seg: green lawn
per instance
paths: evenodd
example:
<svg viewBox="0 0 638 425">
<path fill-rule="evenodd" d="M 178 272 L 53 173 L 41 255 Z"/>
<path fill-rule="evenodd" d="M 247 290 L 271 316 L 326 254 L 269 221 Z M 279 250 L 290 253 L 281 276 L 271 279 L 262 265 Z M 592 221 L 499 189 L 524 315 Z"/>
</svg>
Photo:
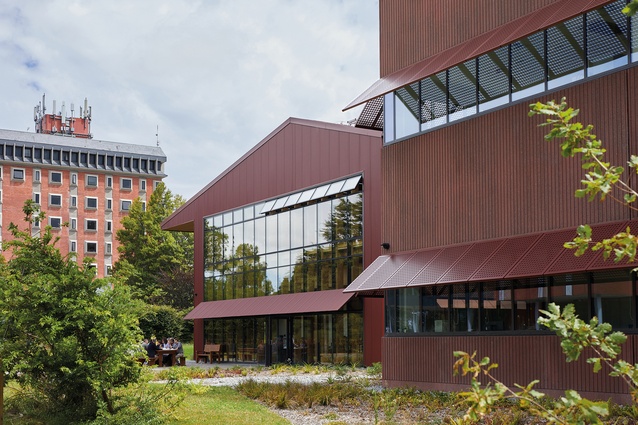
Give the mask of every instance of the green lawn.
<svg viewBox="0 0 638 425">
<path fill-rule="evenodd" d="M 193 343 L 182 343 L 182 345 L 184 352 L 184 356 L 189 360 L 193 359 L 194 351 Z"/>
<path fill-rule="evenodd" d="M 197 394 L 189 394 L 174 413 L 174 417 L 167 423 L 171 425 L 232 424 L 244 425 L 263 424 L 286 425 L 290 422 L 271 412 L 265 407 L 258 403 L 251 400 L 228 387 L 211 387 Z M 4 419 L 4 425 L 44 425 L 43 422 L 38 421 L 22 416 L 5 412 Z M 11 389 L 5 388 L 5 398 L 11 393 Z"/>
<path fill-rule="evenodd" d="M 239 394 L 234 390 L 228 387 L 211 387 L 202 394 L 195 394 L 189 395 L 175 412 L 176 418 L 168 423 L 172 425 L 230 424 L 237 425 L 269 424 L 280 425 L 290 424 L 287 420 L 271 412 L 265 407 Z"/>
</svg>

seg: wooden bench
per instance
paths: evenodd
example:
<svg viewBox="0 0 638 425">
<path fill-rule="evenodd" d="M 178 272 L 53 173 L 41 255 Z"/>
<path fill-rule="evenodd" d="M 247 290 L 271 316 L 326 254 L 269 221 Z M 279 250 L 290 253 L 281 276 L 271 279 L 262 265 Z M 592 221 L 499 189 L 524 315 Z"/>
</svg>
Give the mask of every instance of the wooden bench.
<svg viewBox="0 0 638 425">
<path fill-rule="evenodd" d="M 205 344 L 203 351 L 197 351 L 196 356 L 196 362 L 199 362 L 200 358 L 206 360 L 211 363 L 213 362 L 213 359 L 217 359 L 218 362 L 221 362 L 222 356 L 221 344 Z"/>
</svg>

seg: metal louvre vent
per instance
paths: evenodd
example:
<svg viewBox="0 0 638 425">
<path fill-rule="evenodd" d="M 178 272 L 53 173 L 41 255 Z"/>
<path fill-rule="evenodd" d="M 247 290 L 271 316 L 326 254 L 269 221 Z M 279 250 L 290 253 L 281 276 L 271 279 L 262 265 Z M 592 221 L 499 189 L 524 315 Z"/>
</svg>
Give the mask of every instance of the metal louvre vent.
<svg viewBox="0 0 638 425">
<path fill-rule="evenodd" d="M 570 20 L 547 29 L 549 80 L 553 79 L 584 69 L 584 62 L 583 17 L 579 16 Z"/>
<path fill-rule="evenodd" d="M 627 30 L 627 18 L 622 12 L 625 2 L 621 0 L 605 6 L 597 10 L 587 13 L 587 39 L 588 65 L 593 66 L 598 65 L 623 56 L 627 55 L 628 41 L 626 36 Z"/>
<path fill-rule="evenodd" d="M 383 130 L 383 95 L 367 102 L 357 120 L 355 127 L 360 128 L 364 128 L 378 130 Z"/>
<path fill-rule="evenodd" d="M 479 68 L 478 72 L 479 102 L 489 101 L 508 94 L 509 92 L 509 61 L 508 46 L 504 46 L 494 51 L 478 57 L 478 64 Z"/>
<path fill-rule="evenodd" d="M 511 49 L 511 58 L 512 62 L 511 66 L 513 91 L 521 90 L 544 82 L 545 78 L 544 35 L 542 31 L 512 44 Z"/>
<path fill-rule="evenodd" d="M 422 123 L 442 117 L 446 115 L 448 109 L 447 105 L 446 74 L 445 72 L 441 72 L 433 76 L 425 79 L 421 81 L 421 98 L 422 108 L 421 121 Z"/>
<path fill-rule="evenodd" d="M 454 67 L 449 70 L 448 75 L 449 94 L 450 98 L 449 113 L 461 111 L 476 106 L 476 63 L 473 59 Z"/>
</svg>

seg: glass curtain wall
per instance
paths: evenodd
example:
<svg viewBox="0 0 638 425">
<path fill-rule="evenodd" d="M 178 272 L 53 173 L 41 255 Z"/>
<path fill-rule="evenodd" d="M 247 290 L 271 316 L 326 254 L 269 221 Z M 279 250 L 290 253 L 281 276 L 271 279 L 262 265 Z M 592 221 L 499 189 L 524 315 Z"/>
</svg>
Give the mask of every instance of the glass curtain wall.
<svg viewBox="0 0 638 425">
<path fill-rule="evenodd" d="M 216 301 L 304 292 L 339 289 L 347 287 L 363 270 L 363 213 L 361 177 L 357 176 L 272 200 L 247 206 L 205 218 L 204 275 L 204 301 Z M 363 357 L 363 308 L 359 299 L 353 299 L 338 313 L 292 316 L 206 320 L 204 330 L 206 343 L 223 343 L 227 359 L 239 361 L 267 363 L 288 362 L 300 363 L 337 362 L 361 362 Z"/>
</svg>

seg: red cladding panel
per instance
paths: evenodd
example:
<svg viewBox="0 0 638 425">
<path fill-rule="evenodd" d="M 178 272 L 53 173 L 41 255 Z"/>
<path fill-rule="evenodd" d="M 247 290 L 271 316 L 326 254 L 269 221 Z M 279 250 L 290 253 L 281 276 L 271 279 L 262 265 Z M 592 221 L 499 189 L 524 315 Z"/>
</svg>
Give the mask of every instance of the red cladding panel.
<svg viewBox="0 0 638 425">
<path fill-rule="evenodd" d="M 514 266 L 505 277 L 508 278 L 515 278 L 537 276 L 543 275 L 548 267 L 561 255 L 565 252 L 564 243 L 572 239 L 575 234 L 574 228 L 567 230 L 543 234 L 530 249 Z"/>
<path fill-rule="evenodd" d="M 607 0 L 576 1 L 572 0 L 562 0 L 524 16 L 451 48 L 388 75 L 379 80 L 343 109 L 349 109 L 382 95 L 436 73 L 498 48 L 504 45 L 571 18 L 587 11 L 612 2 Z"/>
<path fill-rule="evenodd" d="M 481 266 L 485 261 L 493 255 L 495 251 L 499 249 L 507 240 L 503 239 L 474 244 L 471 249 L 466 252 L 464 256 L 451 267 L 441 278 L 437 283 L 449 283 L 467 281 Z"/>
<path fill-rule="evenodd" d="M 522 257 L 541 236 L 542 235 L 532 235 L 509 239 L 496 250 L 492 256 L 471 276 L 470 281 L 474 281 L 498 279 L 502 279 L 509 271 Z"/>
<path fill-rule="evenodd" d="M 334 290 L 300 293 L 228 300 L 207 302 L 203 302 L 197 305 L 191 312 L 186 315 L 185 319 L 210 319 L 240 317 L 249 317 L 273 315 L 325 312 L 338 311 L 355 294 L 351 293 L 344 293 L 340 290 Z"/>
<path fill-rule="evenodd" d="M 597 257 L 602 257 L 601 253 L 596 253 L 590 250 L 586 251 L 582 256 L 576 257 L 573 250 L 566 249 L 546 271 L 548 275 L 578 272 L 583 271 L 588 269 L 588 265 Z M 608 238 L 623 230 L 625 222 L 615 223 L 592 226 L 592 237 L 596 240 Z M 576 235 L 575 230 L 571 237 L 566 240 L 570 240 Z"/>
<path fill-rule="evenodd" d="M 417 286 L 437 283 L 442 276 L 446 273 L 449 268 L 459 260 L 472 246 L 472 244 L 467 245 L 461 245 L 444 248 L 440 251 L 435 260 L 430 262 L 409 284 L 409 286 Z"/>
<path fill-rule="evenodd" d="M 391 256 L 383 255 L 373 261 L 373 263 L 366 267 L 363 271 L 343 292 L 350 292 L 363 291 L 369 289 L 378 289 L 382 282 L 378 282 L 378 280 L 375 276 L 376 272 L 383 268 L 385 263 L 390 260 Z"/>
</svg>

